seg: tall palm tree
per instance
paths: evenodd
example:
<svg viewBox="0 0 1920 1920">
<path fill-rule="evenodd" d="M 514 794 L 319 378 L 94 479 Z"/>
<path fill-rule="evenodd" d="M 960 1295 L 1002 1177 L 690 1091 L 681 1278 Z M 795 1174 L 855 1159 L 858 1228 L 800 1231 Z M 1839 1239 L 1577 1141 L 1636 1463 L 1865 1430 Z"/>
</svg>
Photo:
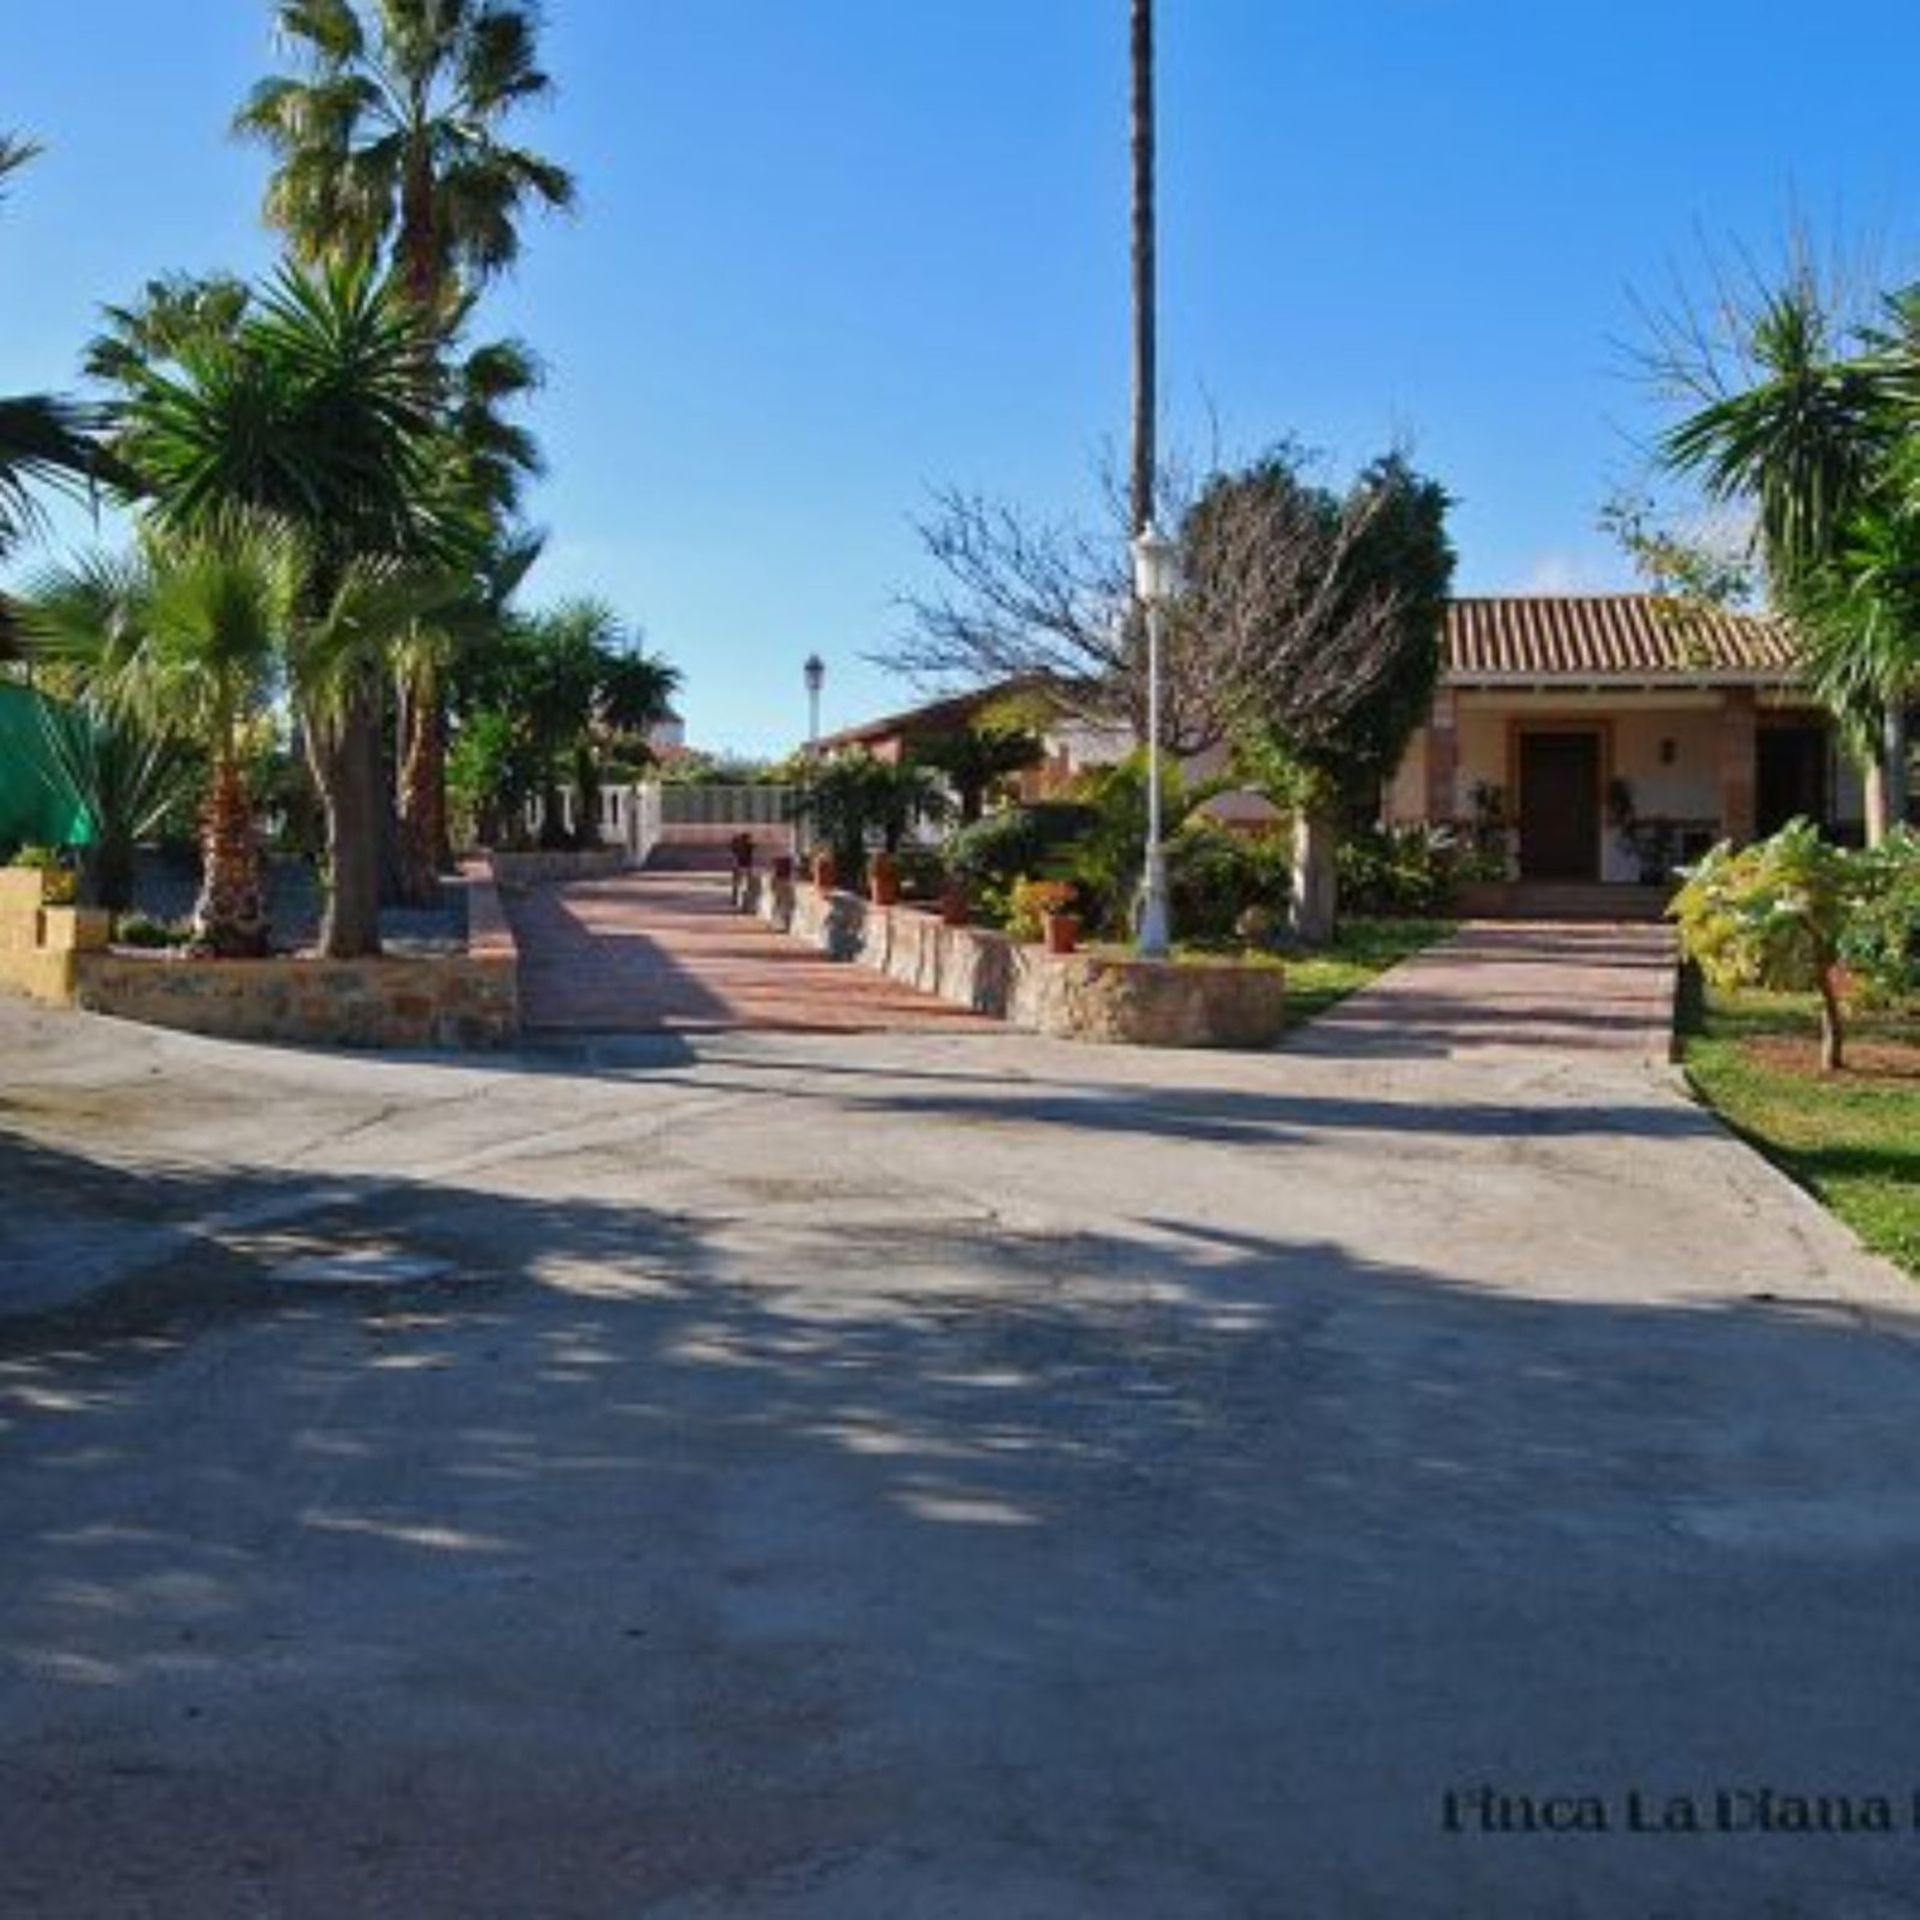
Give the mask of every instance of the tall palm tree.
<svg viewBox="0 0 1920 1920">
<path fill-rule="evenodd" d="M 511 267 L 519 253 L 519 222 L 528 208 L 569 209 L 576 185 L 566 169 L 502 137 L 504 124 L 515 111 L 549 97 L 553 83 L 537 62 L 537 9 L 511 0 L 280 0 L 278 33 L 298 59 L 300 71 L 261 80 L 235 118 L 236 131 L 267 143 L 277 158 L 265 209 L 302 258 L 313 262 L 376 258 L 388 249 L 416 305 L 438 312 L 458 285 L 483 283 Z"/>
<path fill-rule="evenodd" d="M 101 453 L 92 431 L 97 423 L 87 410 L 52 395 L 0 396 L 0 558 L 42 523 L 37 489 L 83 491 L 102 475 Z M 38 154 L 38 146 L 13 134 L 0 134 L 0 199 L 9 178 Z M 6 637 L 7 621 L 4 603 L 0 603 L 0 642 Z"/>
<path fill-rule="evenodd" d="M 204 749 L 210 767 L 200 826 L 202 881 L 195 912 L 195 946 L 221 958 L 257 957 L 268 950 L 263 870 L 245 769 L 247 739 L 268 710 L 295 602 L 294 549 L 286 531 L 228 516 L 188 532 L 151 538 L 142 552 L 119 560 L 88 560 L 40 579 L 22 618 L 35 653 L 64 670 L 88 698 L 113 716 L 155 736 L 176 735 Z"/>
<path fill-rule="evenodd" d="M 1853 623 L 1888 571 L 1858 564 L 1878 543 L 1861 537 L 1865 523 L 1898 509 L 1892 490 L 1899 449 L 1915 423 L 1916 411 L 1902 383 L 1911 378 L 1887 349 L 1849 354 L 1815 274 L 1801 264 L 1777 285 L 1760 289 L 1741 318 L 1740 355 L 1748 376 L 1743 385 L 1723 387 L 1663 435 L 1658 453 L 1670 470 L 1697 478 L 1710 501 L 1753 508 L 1758 549 L 1775 599 L 1807 637 L 1813 684 L 1835 707 L 1869 777 L 1869 834 L 1882 838 L 1899 803 L 1905 752 L 1900 716 L 1913 682 L 1886 675 L 1900 653 L 1888 647 L 1885 620 L 1864 631 Z"/>
<path fill-rule="evenodd" d="M 436 463 L 445 445 L 441 415 L 422 376 L 435 344 L 413 308 L 363 266 L 315 272 L 288 267 L 263 291 L 230 337 L 194 335 L 173 362 L 136 369 L 121 408 L 119 446 L 151 494 L 150 519 L 164 531 L 193 531 L 239 509 L 273 517 L 298 532 L 311 557 L 300 599 L 303 618 L 330 604 L 355 568 L 373 564 L 438 570 L 465 564 L 474 540 L 470 522 L 447 498 Z M 371 596 L 348 623 L 357 644 L 342 648 L 324 699 L 297 687 L 306 752 L 325 806 L 331 882 L 321 944 L 329 957 L 350 958 L 379 951 L 379 887 L 383 824 L 380 722 L 394 645 L 405 627 L 374 627 L 372 617 L 398 618 L 396 599 Z"/>
<path fill-rule="evenodd" d="M 528 211 L 571 209 L 577 190 L 569 171 L 504 136 L 510 116 L 551 96 L 552 80 L 538 63 L 538 8 L 511 0 L 280 0 L 277 26 L 299 69 L 260 81 L 235 118 L 236 131 L 265 143 L 276 157 L 265 210 L 303 259 L 388 259 L 415 305 L 451 336 L 463 306 L 463 294 L 509 269 L 519 255 L 521 222 Z M 401 892 L 412 900 L 430 898 L 445 849 L 444 706 L 430 650 L 420 650 L 419 670 L 403 697 L 398 809 Z"/>
</svg>

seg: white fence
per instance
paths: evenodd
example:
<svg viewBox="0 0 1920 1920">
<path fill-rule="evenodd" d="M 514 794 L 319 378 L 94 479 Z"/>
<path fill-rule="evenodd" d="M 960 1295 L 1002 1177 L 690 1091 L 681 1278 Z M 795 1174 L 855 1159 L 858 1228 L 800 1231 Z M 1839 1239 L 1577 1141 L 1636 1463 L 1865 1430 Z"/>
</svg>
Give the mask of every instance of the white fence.
<svg viewBox="0 0 1920 1920">
<path fill-rule="evenodd" d="M 642 866 L 657 846 L 674 843 L 696 845 L 723 842 L 742 830 L 754 831 L 762 843 L 792 844 L 796 789 L 783 786 L 679 786 L 650 782 L 627 787 L 607 787 L 601 791 L 599 826 L 603 841 L 625 847 L 629 866 Z"/>
</svg>

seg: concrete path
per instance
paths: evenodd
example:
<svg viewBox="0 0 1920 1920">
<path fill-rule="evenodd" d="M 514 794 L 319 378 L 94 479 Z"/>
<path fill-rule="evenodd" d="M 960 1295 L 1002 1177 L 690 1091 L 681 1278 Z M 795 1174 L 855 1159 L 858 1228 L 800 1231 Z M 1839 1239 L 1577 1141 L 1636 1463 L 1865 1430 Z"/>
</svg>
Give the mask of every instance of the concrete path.
<svg viewBox="0 0 1920 1920">
<path fill-rule="evenodd" d="M 1570 1916 L 1883 1920 L 1920 1913 L 1912 1616 L 1920 1582 L 1915 1296 L 1795 1191 L 1623 1052 L 1380 1054 L 1367 1039 L 1251 1058 L 1088 1049 L 995 1033 L 596 1039 L 534 1061 L 416 1063 L 270 1053 L 0 1006 L 0 1294 L 91 1297 L 0 1331 L 0 1913 L 42 1916 L 662 1916 L 662 1920 Z M 1889 1833 L 1782 1833 L 1809 1794 L 1844 1795 Z M 381 1262 L 416 1279 L 395 1291 L 345 1284 Z M 1702 1832 L 1629 1831 L 1681 1808 Z M 1578 1816 L 1601 1833 L 1524 1832 Z"/>
<path fill-rule="evenodd" d="M 1459 1056 L 1493 1049 L 1667 1059 L 1672 1025 L 1676 943 L 1671 928 L 1646 924 L 1477 922 L 1408 960 L 1313 1024 L 1296 1042 L 1312 1050 L 1373 1059 Z"/>
<path fill-rule="evenodd" d="M 890 981 L 876 971 L 835 963 L 731 910 L 725 874 L 672 871 L 639 873 L 507 895 L 506 903 L 520 947 L 523 1006 L 528 1027 L 541 1032 L 641 1032 L 746 1029 L 851 1033 L 969 1027 L 991 1024 L 954 1006 Z"/>
</svg>

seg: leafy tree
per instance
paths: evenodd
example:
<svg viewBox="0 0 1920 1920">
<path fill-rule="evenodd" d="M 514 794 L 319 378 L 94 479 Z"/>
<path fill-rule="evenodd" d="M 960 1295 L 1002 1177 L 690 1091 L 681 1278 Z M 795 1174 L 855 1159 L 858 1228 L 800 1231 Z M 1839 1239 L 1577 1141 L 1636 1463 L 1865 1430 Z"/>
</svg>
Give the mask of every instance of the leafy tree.
<svg viewBox="0 0 1920 1920">
<path fill-rule="evenodd" d="M 263 954 L 269 944 L 263 877 L 244 769 L 247 731 L 263 719 L 275 689 L 281 645 L 292 618 L 297 576 L 290 544 L 281 532 L 231 519 L 150 541 L 144 551 L 124 559 L 93 559 L 41 579 L 23 616 L 35 651 L 73 675 L 89 702 L 154 741 L 176 735 L 205 749 L 211 766 L 201 821 L 202 883 L 195 913 L 195 944 L 225 959 Z"/>
<path fill-rule="evenodd" d="M 1816 991 L 1821 1004 L 1821 1065 L 1826 1072 L 1841 1068 L 1844 1054 L 1843 1004 L 1840 967 L 1842 943 L 1866 870 L 1851 854 L 1824 841 L 1810 821 L 1794 820 L 1768 840 L 1741 849 L 1721 842 L 1693 869 L 1671 906 L 1685 949 L 1714 985 Z"/>
<path fill-rule="evenodd" d="M 1045 754 L 1040 735 L 1019 724 L 983 716 L 969 726 L 919 739 L 911 748 L 911 760 L 944 776 L 954 791 L 962 824 L 980 820 L 989 794 L 1011 776 L 1040 764 Z"/>
<path fill-rule="evenodd" d="M 504 422 L 503 406 L 536 383 L 532 358 L 515 342 L 494 342 L 453 365 L 452 340 L 471 311 L 471 292 L 514 265 L 527 211 L 571 209 L 576 185 L 568 171 L 505 136 L 509 119 L 552 95 L 552 81 L 538 62 L 538 8 L 508 0 L 280 0 L 276 21 L 297 70 L 260 81 L 236 117 L 236 131 L 267 144 L 276 158 L 265 209 L 301 259 L 313 262 L 387 262 L 411 302 L 443 341 L 459 478 L 477 511 L 496 518 L 512 512 L 520 477 L 539 468 L 530 437 Z M 400 714 L 398 853 L 401 897 L 419 903 L 433 898 L 446 848 L 444 649 L 422 644 L 411 649 Z"/>
<path fill-rule="evenodd" d="M 1176 645 L 1197 634 L 1227 687 L 1239 763 L 1295 815 L 1294 920 L 1297 935 L 1314 943 L 1332 937 L 1337 909 L 1336 851 L 1341 820 L 1353 808 L 1371 805 L 1430 706 L 1441 663 L 1441 637 L 1454 560 L 1445 525 L 1449 500 L 1443 488 L 1393 453 L 1371 464 L 1343 496 L 1308 480 L 1298 452 L 1284 448 L 1237 474 L 1219 476 L 1200 493 L 1181 530 L 1188 589 L 1175 613 Z"/>
<path fill-rule="evenodd" d="M 938 823 L 950 808 L 938 779 L 929 769 L 856 751 L 822 762 L 812 769 L 798 801 L 798 812 L 811 823 L 814 836 L 830 850 L 843 880 L 853 884 L 864 870 L 868 853 L 876 841 L 887 853 L 897 852 L 907 833 L 919 822 Z"/>
<path fill-rule="evenodd" d="M 1659 458 L 1670 471 L 1696 479 L 1709 501 L 1752 509 L 1755 547 L 1776 602 L 1805 636 L 1808 679 L 1835 712 L 1869 775 L 1869 834 L 1877 840 L 1906 810 L 1905 708 L 1920 686 L 1920 633 L 1910 581 L 1919 545 L 1911 525 L 1920 500 L 1920 466 L 1910 450 L 1920 415 L 1920 289 L 1888 298 L 1880 326 L 1847 327 L 1837 298 L 1802 253 L 1779 276 L 1732 303 L 1730 344 L 1672 331 L 1656 353 L 1656 369 L 1692 406 L 1659 440 Z"/>
<path fill-rule="evenodd" d="M 191 533 L 242 511 L 280 521 L 300 537 L 308 558 L 300 610 L 305 670 L 297 674 L 304 744 L 325 809 L 330 879 L 321 947 L 332 958 L 377 953 L 382 829 L 380 721 L 396 648 L 429 605 L 446 603 L 446 570 L 472 568 L 476 543 L 473 522 L 441 484 L 444 421 L 421 370 L 431 367 L 436 344 L 410 307 L 363 267 L 314 272 L 288 267 L 258 294 L 231 337 L 196 335 L 183 341 L 174 360 L 130 369 L 128 390 L 116 409 L 119 451 L 142 479 L 150 522 L 164 533 Z M 399 623 L 375 628 L 374 616 Z"/>
<path fill-rule="evenodd" d="M 106 471 L 95 433 L 97 423 L 89 411 L 52 395 L 0 395 L 0 558 L 43 523 L 35 489 L 82 491 L 96 483 Z M 40 149 L 14 135 L 0 133 L 0 198 L 8 177 L 30 161 Z M 4 637 L 6 615 L 0 603 L 0 637 Z"/>
<path fill-rule="evenodd" d="M 461 670 L 462 725 L 453 752 L 469 809 L 497 831 L 510 830 L 530 797 L 542 799 L 542 844 L 558 846 L 567 842 L 562 792 L 569 784 L 577 795 L 583 834 L 592 835 L 604 767 L 613 754 L 637 757 L 645 732 L 667 712 L 679 676 L 667 662 L 645 651 L 641 639 L 603 602 L 582 598 L 507 623 L 497 645 L 472 656 Z"/>
</svg>

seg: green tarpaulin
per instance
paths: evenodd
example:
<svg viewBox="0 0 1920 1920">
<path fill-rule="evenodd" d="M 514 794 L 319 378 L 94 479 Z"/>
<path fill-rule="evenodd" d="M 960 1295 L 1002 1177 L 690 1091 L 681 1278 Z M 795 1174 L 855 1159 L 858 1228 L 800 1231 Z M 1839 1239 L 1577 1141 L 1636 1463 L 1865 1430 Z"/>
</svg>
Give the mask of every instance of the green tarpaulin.
<svg viewBox="0 0 1920 1920">
<path fill-rule="evenodd" d="M 76 846 L 90 842 L 91 830 L 84 810 L 77 808 L 46 778 L 43 723 L 37 708 L 41 697 L 25 687 L 0 682 L 0 857 L 16 845 Z"/>
</svg>

